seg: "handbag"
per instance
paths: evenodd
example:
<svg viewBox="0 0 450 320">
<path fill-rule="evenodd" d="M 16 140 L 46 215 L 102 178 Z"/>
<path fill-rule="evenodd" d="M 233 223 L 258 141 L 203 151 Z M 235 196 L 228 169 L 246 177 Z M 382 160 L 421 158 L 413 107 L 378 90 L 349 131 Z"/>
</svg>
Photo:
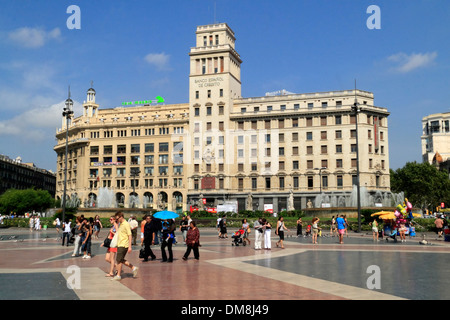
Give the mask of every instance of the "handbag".
<svg viewBox="0 0 450 320">
<path fill-rule="evenodd" d="M 145 249 L 143 246 L 140 250 L 139 254 L 139 258 L 142 259 L 146 258 L 145 257 Z"/>
<path fill-rule="evenodd" d="M 110 248 L 115 248 L 117 247 L 118 239 L 118 232 L 116 232 L 112 240 L 111 239 Z"/>
<path fill-rule="evenodd" d="M 107 237 L 104 241 L 103 246 L 103 247 L 110 248 L 110 247 L 112 240 Z"/>
</svg>

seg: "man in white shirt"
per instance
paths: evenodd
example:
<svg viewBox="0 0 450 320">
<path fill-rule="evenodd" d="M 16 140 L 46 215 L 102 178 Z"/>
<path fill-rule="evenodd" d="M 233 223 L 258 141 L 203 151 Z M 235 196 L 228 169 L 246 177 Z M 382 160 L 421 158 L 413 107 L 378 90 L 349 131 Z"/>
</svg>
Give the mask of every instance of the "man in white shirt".
<svg viewBox="0 0 450 320">
<path fill-rule="evenodd" d="M 131 218 L 129 222 L 130 227 L 132 235 L 132 245 L 136 245 L 136 241 L 137 235 L 138 226 L 139 226 L 135 216 L 131 216 Z"/>
<path fill-rule="evenodd" d="M 67 237 L 67 242 L 66 246 L 69 246 L 70 240 L 71 227 L 71 223 L 67 218 L 66 220 L 63 224 L 63 231 L 62 242 L 62 246 L 64 246 L 66 237 Z"/>
<path fill-rule="evenodd" d="M 35 223 L 34 221 L 35 225 L 33 226 L 35 226 L 35 230 L 38 231 L 40 231 L 40 220 L 39 216 L 36 216 L 35 219 Z"/>
<path fill-rule="evenodd" d="M 254 223 L 255 235 L 255 250 L 261 250 L 261 244 L 263 237 L 263 231 L 262 218 L 260 218 Z"/>
</svg>

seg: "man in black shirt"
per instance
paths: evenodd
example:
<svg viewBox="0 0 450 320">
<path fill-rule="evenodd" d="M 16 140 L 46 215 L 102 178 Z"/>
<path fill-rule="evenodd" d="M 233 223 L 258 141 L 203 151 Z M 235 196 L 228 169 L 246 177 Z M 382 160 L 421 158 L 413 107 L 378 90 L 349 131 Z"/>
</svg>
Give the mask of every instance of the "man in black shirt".
<svg viewBox="0 0 450 320">
<path fill-rule="evenodd" d="M 151 249 L 151 245 L 154 244 L 155 235 L 154 224 L 152 220 L 152 216 L 151 215 L 147 215 L 146 220 L 146 222 L 144 226 L 144 246 L 145 254 L 143 262 L 144 261 L 148 261 L 148 257 L 150 256 L 152 260 L 156 260 L 156 257 Z"/>
</svg>

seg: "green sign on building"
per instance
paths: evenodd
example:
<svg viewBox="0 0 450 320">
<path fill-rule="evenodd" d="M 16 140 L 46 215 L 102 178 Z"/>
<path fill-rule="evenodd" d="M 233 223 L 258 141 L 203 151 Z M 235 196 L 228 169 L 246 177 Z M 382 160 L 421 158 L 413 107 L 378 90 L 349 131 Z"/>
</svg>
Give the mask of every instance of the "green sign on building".
<svg viewBox="0 0 450 320">
<path fill-rule="evenodd" d="M 140 105 L 157 103 L 157 104 L 166 102 L 165 101 L 164 98 L 160 97 L 162 96 L 157 96 L 155 100 L 140 100 L 128 102 L 122 102 L 123 107 L 124 106 L 133 105 Z"/>
</svg>

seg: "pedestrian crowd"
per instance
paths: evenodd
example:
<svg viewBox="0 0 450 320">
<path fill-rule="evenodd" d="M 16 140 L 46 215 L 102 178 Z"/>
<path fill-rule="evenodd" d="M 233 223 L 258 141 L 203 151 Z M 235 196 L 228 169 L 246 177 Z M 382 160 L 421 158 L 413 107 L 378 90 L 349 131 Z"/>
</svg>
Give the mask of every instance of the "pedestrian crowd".
<svg viewBox="0 0 450 320">
<path fill-rule="evenodd" d="M 152 247 L 159 245 L 160 249 L 161 262 L 173 263 L 174 257 L 172 248 L 177 242 L 176 231 L 180 230 L 182 241 L 186 246 L 186 250 L 181 259 L 187 261 L 192 252 L 195 260 L 199 260 L 200 234 L 195 222 L 191 219 L 189 215 L 183 216 L 178 224 L 172 219 L 161 220 L 149 215 L 144 216 L 140 224 L 133 215 L 128 221 L 120 210 L 115 215 L 110 217 L 110 227 L 104 241 L 101 246 L 106 248 L 105 261 L 109 264 L 106 276 L 114 280 L 121 280 L 122 273 L 124 266 L 130 269 L 133 277 L 137 276 L 138 268 L 128 261 L 127 257 L 132 251 L 132 246 L 138 244 L 137 238 L 139 233 L 141 248 L 139 252 L 139 258 L 146 262 L 156 260 L 158 252 Z M 74 225 L 67 219 L 61 223 L 59 219 L 55 220 L 56 229 L 62 231 L 62 247 L 74 243 L 73 257 L 82 256 L 83 259 L 91 259 L 92 239 L 99 239 L 100 231 L 103 227 L 98 216 L 94 218 L 86 218 L 80 215 L 76 220 Z M 276 243 L 276 247 L 284 249 L 285 232 L 290 231 L 285 225 L 283 217 L 280 216 L 274 226 L 266 219 L 261 217 L 252 225 L 255 234 L 254 243 L 254 250 L 272 250 L 272 228 L 279 239 Z M 348 223 L 345 215 L 331 218 L 330 236 L 338 236 L 340 245 L 344 243 L 344 236 L 347 235 Z M 319 225 L 320 219 L 315 216 L 306 229 L 306 236 L 312 236 L 312 244 L 318 244 L 317 239 L 322 233 L 322 229 Z M 217 220 L 217 229 L 220 239 L 228 239 L 227 230 L 226 215 Z M 252 231 L 247 219 L 243 219 L 241 228 L 243 241 L 250 245 L 251 241 L 249 236 Z M 297 221 L 297 237 L 303 236 L 303 222 L 301 216 Z M 441 220 L 437 219 L 436 224 L 438 232 L 442 232 Z M 374 237 L 378 230 L 376 222 L 371 224 Z"/>
<path fill-rule="evenodd" d="M 111 280 L 121 280 L 124 266 L 130 269 L 133 277 L 137 277 L 138 271 L 138 267 L 133 265 L 126 257 L 133 251 L 132 246 L 137 244 L 138 231 L 140 231 L 140 243 L 142 248 L 139 253 L 139 257 L 145 262 L 156 259 L 156 256 L 151 247 L 155 245 L 160 245 L 161 255 L 161 262 L 172 263 L 174 258 L 173 255 L 172 246 L 177 243 L 175 232 L 177 228 L 174 219 L 163 220 L 154 218 L 150 215 L 145 215 L 140 225 L 137 221 L 135 216 L 131 216 L 129 220 L 125 220 L 123 212 L 119 211 L 109 219 L 111 226 L 101 247 L 106 248 L 105 260 L 108 264 L 108 269 L 105 276 L 111 278 Z M 72 242 L 75 246 L 71 257 L 77 257 L 82 255 L 82 259 L 91 259 L 91 253 L 92 239 L 99 239 L 100 231 L 103 227 L 98 216 L 94 218 L 86 218 L 83 215 L 76 217 L 74 226 L 67 218 L 62 224 L 56 218 L 56 226 L 61 228 L 63 233 L 62 238 L 62 246 L 69 246 Z M 192 251 L 195 259 L 199 261 L 200 234 L 195 222 L 188 216 L 183 216 L 179 226 L 184 241 L 186 245 L 186 251 L 181 259 L 187 260 Z"/>
</svg>

